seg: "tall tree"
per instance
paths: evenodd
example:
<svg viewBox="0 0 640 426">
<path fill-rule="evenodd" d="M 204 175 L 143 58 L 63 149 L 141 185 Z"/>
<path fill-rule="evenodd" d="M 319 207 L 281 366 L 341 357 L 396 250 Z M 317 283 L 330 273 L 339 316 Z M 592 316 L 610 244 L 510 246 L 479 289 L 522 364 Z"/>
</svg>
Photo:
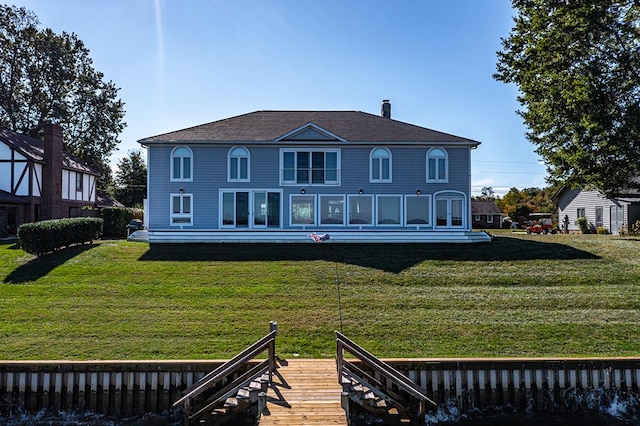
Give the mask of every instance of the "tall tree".
<svg viewBox="0 0 640 426">
<path fill-rule="evenodd" d="M 118 89 L 112 81 L 105 81 L 103 73 L 94 69 L 89 51 L 74 33 L 55 34 L 51 29 L 40 29 L 38 20 L 33 12 L 13 6 L 0 5 L 0 126 L 39 138 L 47 121 L 62 125 L 65 133 L 65 149 L 102 172 L 107 181 L 111 179 L 110 172 L 107 166 L 108 158 L 114 151 L 119 143 L 118 136 L 124 128 L 124 104 L 118 97 Z"/>
<path fill-rule="evenodd" d="M 509 37 L 502 40 L 502 51 L 498 53 L 496 79 L 508 83 L 515 83 L 521 91 L 518 99 L 523 108 L 519 112 L 528 128 L 527 137 L 546 162 L 550 183 L 593 188 L 608 196 L 614 195 L 625 189 L 640 188 L 640 181 L 634 178 L 640 176 L 640 0 L 512 0 L 517 15 Z"/>
<path fill-rule="evenodd" d="M 130 150 L 127 157 L 124 157 L 119 160 L 115 181 L 116 185 L 115 195 L 118 200 L 129 207 L 138 206 L 142 206 L 143 200 L 146 196 L 147 189 L 147 168 L 141 150 Z"/>
</svg>

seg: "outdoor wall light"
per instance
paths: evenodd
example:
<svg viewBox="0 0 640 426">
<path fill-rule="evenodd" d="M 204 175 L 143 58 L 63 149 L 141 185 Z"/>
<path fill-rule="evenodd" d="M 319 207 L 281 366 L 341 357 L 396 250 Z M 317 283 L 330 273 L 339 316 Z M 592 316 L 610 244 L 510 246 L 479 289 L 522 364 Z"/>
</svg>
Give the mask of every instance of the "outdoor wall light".
<svg viewBox="0 0 640 426">
<path fill-rule="evenodd" d="M 182 194 L 183 194 L 184 190 L 182 187 L 179 189 L 179 193 Z"/>
<path fill-rule="evenodd" d="M 362 190 L 364 189 L 359 189 L 359 194 L 362 195 L 364 191 Z"/>
<path fill-rule="evenodd" d="M 306 190 L 305 192 L 305 188 L 302 188 L 300 192 L 302 193 L 300 194 L 305 194 Z"/>
<path fill-rule="evenodd" d="M 419 189 L 416 190 L 416 195 L 421 195 L 421 190 Z"/>
</svg>

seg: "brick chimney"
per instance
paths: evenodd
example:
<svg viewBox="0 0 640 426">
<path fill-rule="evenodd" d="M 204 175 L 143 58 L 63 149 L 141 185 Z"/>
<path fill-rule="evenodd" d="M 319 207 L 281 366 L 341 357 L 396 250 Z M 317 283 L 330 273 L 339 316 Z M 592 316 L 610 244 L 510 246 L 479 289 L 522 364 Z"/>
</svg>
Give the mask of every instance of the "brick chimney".
<svg viewBox="0 0 640 426">
<path fill-rule="evenodd" d="M 62 177 L 63 155 L 63 132 L 61 127 L 55 124 L 44 124 L 44 153 L 43 155 L 45 163 L 43 167 L 42 196 L 41 220 L 62 218 L 67 216 L 62 205 Z"/>
<path fill-rule="evenodd" d="M 383 100 L 382 102 L 381 113 L 382 117 L 389 119 L 391 118 L 391 105 L 389 100 Z"/>
</svg>

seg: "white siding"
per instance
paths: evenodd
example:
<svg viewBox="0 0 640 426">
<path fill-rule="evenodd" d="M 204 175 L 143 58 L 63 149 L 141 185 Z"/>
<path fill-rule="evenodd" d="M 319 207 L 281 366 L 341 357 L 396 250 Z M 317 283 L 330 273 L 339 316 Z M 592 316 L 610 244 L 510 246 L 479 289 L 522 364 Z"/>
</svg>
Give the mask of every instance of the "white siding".
<svg viewBox="0 0 640 426">
<path fill-rule="evenodd" d="M 615 205 L 621 205 L 624 209 L 624 216 L 627 217 L 627 209 L 628 203 L 621 201 L 617 204 L 613 201 L 603 197 L 596 191 L 565 190 L 558 201 L 558 217 L 559 225 L 562 229 L 565 215 L 568 216 L 569 222 L 568 231 L 579 231 L 579 227 L 577 224 L 577 213 L 578 209 L 584 208 L 588 224 L 595 229 L 596 215 L 595 211 L 597 207 L 602 207 L 603 211 L 603 226 L 607 231 L 611 231 L 611 215 L 610 208 Z"/>
<path fill-rule="evenodd" d="M 11 192 L 11 163 L 0 163 L 0 189 L 7 192 Z"/>
<path fill-rule="evenodd" d="M 29 179 L 30 177 L 28 171 L 27 171 L 22 179 L 19 186 L 16 191 L 16 195 L 23 196 L 29 196 Z M 25 171 L 28 167 L 28 163 L 24 162 L 19 163 L 14 163 L 14 174 L 15 184 L 17 184 L 20 178 Z"/>
</svg>

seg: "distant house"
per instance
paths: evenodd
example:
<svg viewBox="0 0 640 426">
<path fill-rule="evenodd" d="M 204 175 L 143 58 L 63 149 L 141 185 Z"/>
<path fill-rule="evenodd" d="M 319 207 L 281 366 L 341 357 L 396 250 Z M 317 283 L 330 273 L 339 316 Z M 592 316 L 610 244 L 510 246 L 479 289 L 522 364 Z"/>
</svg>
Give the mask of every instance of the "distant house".
<svg viewBox="0 0 640 426">
<path fill-rule="evenodd" d="M 490 240 L 486 234 L 471 231 L 470 174 L 471 152 L 480 142 L 391 119 L 391 105 L 384 101 L 381 116 L 355 111 L 258 111 L 139 140 L 147 149 L 148 178 L 147 221 L 150 242 L 191 242 L 196 241 L 249 242 L 320 241 L 343 242 L 428 242 L 432 241 L 467 242 Z"/>
<path fill-rule="evenodd" d="M 500 229 L 502 224 L 503 214 L 493 201 L 478 201 L 472 200 L 472 220 L 473 228 L 480 229 Z"/>
<path fill-rule="evenodd" d="M 50 219 L 70 217 L 72 210 L 96 203 L 96 180 L 99 174 L 96 170 L 86 165 L 78 158 L 64 151 L 61 126 L 50 124 L 45 126 L 43 140 L 16 133 L 5 128 L 0 128 L 0 239 L 15 234 L 20 223 Z"/>
<path fill-rule="evenodd" d="M 558 219 L 560 230 L 567 232 L 580 232 L 577 222 L 579 217 L 586 217 L 588 225 L 595 231 L 598 227 L 602 227 L 612 234 L 618 234 L 631 224 L 640 219 L 640 193 L 633 191 L 628 191 L 613 198 L 606 198 L 596 191 L 588 191 L 560 188 L 552 198 L 558 205 Z"/>
</svg>

